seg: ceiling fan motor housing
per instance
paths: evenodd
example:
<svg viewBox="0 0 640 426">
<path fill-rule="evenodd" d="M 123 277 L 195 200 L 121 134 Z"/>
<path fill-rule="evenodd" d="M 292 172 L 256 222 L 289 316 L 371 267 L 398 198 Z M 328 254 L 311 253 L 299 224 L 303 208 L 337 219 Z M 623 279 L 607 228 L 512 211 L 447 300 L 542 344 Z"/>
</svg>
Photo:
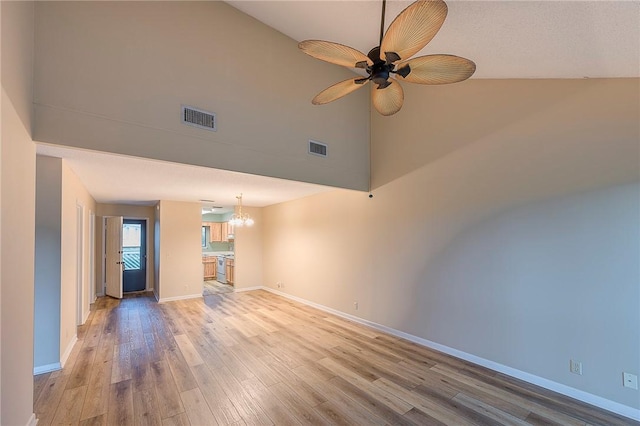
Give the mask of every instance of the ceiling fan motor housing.
<svg viewBox="0 0 640 426">
<path fill-rule="evenodd" d="M 391 84 L 388 80 L 391 72 L 393 72 L 395 65 L 389 62 L 383 61 L 380 57 L 380 47 L 378 46 L 370 50 L 367 56 L 368 56 L 374 64 L 365 68 L 370 77 L 368 78 L 378 85 L 378 89 L 382 89 L 387 87 Z"/>
</svg>

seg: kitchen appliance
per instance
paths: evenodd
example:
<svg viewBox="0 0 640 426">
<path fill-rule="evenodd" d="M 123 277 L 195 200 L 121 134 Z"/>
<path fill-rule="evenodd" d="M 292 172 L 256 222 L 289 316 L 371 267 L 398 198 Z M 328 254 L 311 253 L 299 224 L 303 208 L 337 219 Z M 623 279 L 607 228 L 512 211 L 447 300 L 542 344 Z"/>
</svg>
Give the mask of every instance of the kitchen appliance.
<svg viewBox="0 0 640 426">
<path fill-rule="evenodd" d="M 217 257 L 217 275 L 216 280 L 221 283 L 226 284 L 227 284 L 226 273 L 226 260 L 225 256 L 221 255 Z"/>
</svg>

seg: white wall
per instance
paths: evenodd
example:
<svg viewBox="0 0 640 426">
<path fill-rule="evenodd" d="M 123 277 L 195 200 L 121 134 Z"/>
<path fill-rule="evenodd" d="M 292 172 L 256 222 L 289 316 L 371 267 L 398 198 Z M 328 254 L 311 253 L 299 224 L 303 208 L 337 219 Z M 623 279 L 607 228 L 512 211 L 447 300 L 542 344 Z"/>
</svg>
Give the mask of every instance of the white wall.
<svg viewBox="0 0 640 426">
<path fill-rule="evenodd" d="M 566 81 L 503 81 L 477 80 L 434 90 L 405 84 L 407 101 L 401 113 L 388 119 L 374 116 L 374 199 L 362 193 L 339 190 L 265 208 L 263 242 L 264 284 L 274 288 L 278 281 L 285 283 L 285 292 L 553 382 L 586 392 L 620 411 L 640 408 L 638 391 L 622 387 L 622 371 L 640 372 L 639 216 L 640 202 L 638 103 L 639 80 Z M 584 362 L 584 375 L 578 377 L 567 370 L 570 357 Z"/>
<path fill-rule="evenodd" d="M 263 260 L 262 256 L 263 246 L 262 237 L 263 227 L 262 208 L 243 207 L 243 213 L 248 213 L 255 222 L 253 226 L 249 227 L 238 227 L 234 228 L 235 236 L 234 285 L 236 289 L 240 289 L 254 287 L 263 285 Z"/>
<path fill-rule="evenodd" d="M 61 318 L 60 322 L 61 356 L 63 363 L 66 354 L 75 340 L 78 324 L 84 323 L 89 312 L 90 276 L 89 266 L 90 252 L 94 247 L 89 247 L 89 210 L 96 211 L 96 203 L 78 178 L 63 159 L 62 164 L 62 259 L 61 276 Z M 84 239 L 81 247 L 84 252 L 82 266 L 78 260 L 78 228 L 77 205 L 83 206 L 83 217 Z M 82 287 L 78 290 L 77 277 L 79 267 L 82 267 Z M 81 305 L 81 318 L 78 320 L 77 305 L 79 298 Z"/>
<path fill-rule="evenodd" d="M 61 270 L 62 258 L 61 246 L 62 230 L 62 159 L 43 156 L 36 156 L 36 163 L 35 260 L 35 288 L 34 295 L 35 299 L 34 328 L 34 370 L 40 372 L 50 371 L 60 367 Z"/>
<path fill-rule="evenodd" d="M 1 104 L 0 196 L 2 208 L 0 227 L 1 234 L 0 283 L 0 334 L 1 338 L 0 369 L 0 425 L 24 425 L 34 421 L 33 408 L 33 355 L 34 293 L 35 186 L 35 147 L 31 138 L 32 69 L 34 5 L 30 2 L 1 2 L 1 81 L 2 85 Z"/>
<path fill-rule="evenodd" d="M 201 236 L 201 205 L 197 203 L 179 202 L 163 200 L 159 202 L 160 232 L 159 244 L 160 248 L 159 261 L 161 267 L 159 271 L 159 301 L 175 300 L 185 298 L 202 296 L 203 288 L 203 274 Z"/>
<path fill-rule="evenodd" d="M 327 106 L 312 106 L 311 99 L 326 87 L 356 75 L 349 70 L 314 59 L 300 52 L 295 41 L 222 2 L 38 2 L 36 6 L 35 140 L 96 150 L 364 190 L 368 189 L 369 93 L 364 89 Z M 218 120 L 218 132 L 211 132 L 180 124 L 180 110 L 182 103 L 215 112 Z M 329 144 L 329 157 L 324 159 L 307 154 L 309 138 Z"/>
</svg>

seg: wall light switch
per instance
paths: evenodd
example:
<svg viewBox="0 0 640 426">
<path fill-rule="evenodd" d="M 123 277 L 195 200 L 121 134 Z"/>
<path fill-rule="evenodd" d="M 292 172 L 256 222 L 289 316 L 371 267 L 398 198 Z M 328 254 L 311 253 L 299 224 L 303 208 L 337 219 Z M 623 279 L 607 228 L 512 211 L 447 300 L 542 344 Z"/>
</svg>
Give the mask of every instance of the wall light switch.
<svg viewBox="0 0 640 426">
<path fill-rule="evenodd" d="M 623 383 L 624 387 L 630 388 L 633 389 L 638 390 L 638 376 L 633 374 L 624 372 L 623 375 Z"/>
</svg>

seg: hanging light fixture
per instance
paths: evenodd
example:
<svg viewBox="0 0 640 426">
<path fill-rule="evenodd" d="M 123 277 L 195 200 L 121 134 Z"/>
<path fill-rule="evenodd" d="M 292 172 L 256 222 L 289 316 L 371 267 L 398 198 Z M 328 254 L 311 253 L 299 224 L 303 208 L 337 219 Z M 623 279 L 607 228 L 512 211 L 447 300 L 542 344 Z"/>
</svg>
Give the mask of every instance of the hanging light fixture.
<svg viewBox="0 0 640 426">
<path fill-rule="evenodd" d="M 254 220 L 247 214 L 242 212 L 242 194 L 236 197 L 238 200 L 238 205 L 236 208 L 236 210 L 229 220 L 229 224 L 233 225 L 234 227 L 251 226 L 254 224 Z"/>
</svg>

